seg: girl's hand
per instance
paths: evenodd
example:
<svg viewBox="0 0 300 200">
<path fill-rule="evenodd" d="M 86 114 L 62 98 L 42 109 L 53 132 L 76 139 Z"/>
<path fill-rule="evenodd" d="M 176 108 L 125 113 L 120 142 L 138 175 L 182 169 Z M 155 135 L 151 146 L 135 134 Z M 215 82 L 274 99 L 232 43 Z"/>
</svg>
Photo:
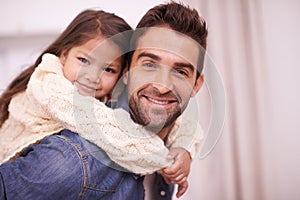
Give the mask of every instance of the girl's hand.
<svg viewBox="0 0 300 200">
<path fill-rule="evenodd" d="M 174 162 L 171 166 L 160 171 L 165 180 L 168 184 L 171 183 L 178 184 L 178 190 L 176 195 L 177 197 L 178 198 L 183 195 L 186 191 L 188 187 L 188 184 L 187 179 L 190 172 L 190 168 L 191 160 L 190 154 L 185 149 L 181 148 L 177 147 L 179 148 L 171 148 L 170 151 L 168 158 L 174 160 Z"/>
<path fill-rule="evenodd" d="M 188 181 L 187 180 L 185 181 L 181 184 L 178 184 L 178 190 L 176 194 L 176 197 L 179 198 L 187 191 L 188 185 Z"/>
<path fill-rule="evenodd" d="M 169 159 L 173 159 L 174 161 L 174 163 L 169 167 L 163 169 L 162 172 L 163 175 L 170 180 L 171 183 L 179 184 L 182 183 L 187 180 L 187 178 L 190 172 L 191 158 L 189 152 L 188 153 L 185 149 L 177 147 L 178 148 L 171 148 L 168 157 Z"/>
</svg>

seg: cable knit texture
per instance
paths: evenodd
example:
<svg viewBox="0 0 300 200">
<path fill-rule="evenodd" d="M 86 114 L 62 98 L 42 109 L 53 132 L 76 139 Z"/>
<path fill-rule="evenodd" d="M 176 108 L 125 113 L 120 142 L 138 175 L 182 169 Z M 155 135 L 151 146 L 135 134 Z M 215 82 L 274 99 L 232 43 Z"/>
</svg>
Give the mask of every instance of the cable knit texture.
<svg viewBox="0 0 300 200">
<path fill-rule="evenodd" d="M 62 70 L 62 65 L 57 57 L 51 54 L 45 54 L 41 63 L 35 70 L 31 77 L 25 92 L 18 94 L 14 96 L 9 106 L 9 117 L 2 126 L 0 133 L 0 163 L 5 162 L 29 145 L 35 143 L 44 138 L 60 131 L 65 128 L 77 133 L 84 138 L 94 143 L 105 151 L 112 160 L 129 171 L 142 175 L 152 173 L 160 169 L 171 165 L 171 161 L 166 160 L 168 152 L 167 146 L 182 147 L 189 151 L 193 157 L 199 144 L 202 133 L 202 129 L 190 129 L 191 125 L 199 128 L 198 124 L 190 120 L 183 122 L 177 121 L 168 138 L 165 144 L 157 135 L 150 132 L 133 122 L 127 112 L 122 109 L 113 110 L 105 106 L 105 104 L 92 97 L 86 96 L 81 96 L 76 89 L 64 76 Z"/>
</svg>

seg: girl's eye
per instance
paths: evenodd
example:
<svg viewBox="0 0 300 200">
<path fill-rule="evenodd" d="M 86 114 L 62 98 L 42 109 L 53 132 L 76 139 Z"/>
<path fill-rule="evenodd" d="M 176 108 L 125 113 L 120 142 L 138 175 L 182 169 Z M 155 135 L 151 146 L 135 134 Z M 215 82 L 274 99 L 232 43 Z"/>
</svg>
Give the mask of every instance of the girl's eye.
<svg viewBox="0 0 300 200">
<path fill-rule="evenodd" d="M 89 65 L 90 63 L 87 59 L 82 57 L 78 57 L 78 60 L 84 64 Z"/>
</svg>

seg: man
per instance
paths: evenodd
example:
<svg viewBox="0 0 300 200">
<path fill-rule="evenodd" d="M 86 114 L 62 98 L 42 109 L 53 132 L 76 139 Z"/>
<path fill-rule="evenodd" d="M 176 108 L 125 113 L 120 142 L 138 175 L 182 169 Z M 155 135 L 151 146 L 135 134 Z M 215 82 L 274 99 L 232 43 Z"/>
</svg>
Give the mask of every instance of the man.
<svg viewBox="0 0 300 200">
<path fill-rule="evenodd" d="M 165 141 L 169 133 L 174 125 L 175 121 L 182 113 L 185 109 L 191 97 L 197 93 L 203 84 L 203 76 L 200 75 L 202 70 L 206 43 L 207 32 L 205 22 L 201 20 L 195 10 L 183 9 L 182 5 L 173 3 L 166 6 L 156 7 L 149 10 L 139 23 L 132 38 L 132 47 L 134 51 L 132 55 L 129 74 L 125 78 L 128 91 L 129 110 L 132 116 L 135 121 L 156 132 Z M 151 191 L 155 179 L 146 186 L 146 195 L 147 193 L 147 187 L 150 192 L 149 199 L 158 199 L 159 197 L 155 195 L 155 191 Z"/>
<path fill-rule="evenodd" d="M 204 83 L 201 73 L 204 55 L 202 48 L 206 48 L 207 31 L 205 22 L 200 19 L 197 12 L 177 3 L 172 2 L 152 8 L 147 12 L 138 25 L 132 41 L 132 53 L 129 73 L 124 77 L 124 81 L 127 85 L 129 111 L 133 119 L 137 122 L 156 132 L 166 142 L 170 132 L 175 125 L 175 121 L 185 109 L 191 96 L 195 95 Z M 0 166 L 0 199 L 128 199 L 132 200 L 145 198 L 143 181 L 145 177 L 140 177 L 130 173 L 116 170 L 103 163 L 103 159 L 109 162 L 102 151 L 92 144 L 67 130 L 65 130 L 58 134 L 44 139 L 40 144 L 29 147 L 23 156 L 12 162 Z M 171 199 L 172 191 L 160 176 L 156 176 L 155 191 L 146 190 L 146 198 L 155 199 Z M 166 179 L 170 178 L 166 172 Z M 153 188 L 146 184 L 146 188 Z M 153 27 L 148 29 L 143 27 Z M 149 184 L 154 184 L 151 180 Z"/>
</svg>

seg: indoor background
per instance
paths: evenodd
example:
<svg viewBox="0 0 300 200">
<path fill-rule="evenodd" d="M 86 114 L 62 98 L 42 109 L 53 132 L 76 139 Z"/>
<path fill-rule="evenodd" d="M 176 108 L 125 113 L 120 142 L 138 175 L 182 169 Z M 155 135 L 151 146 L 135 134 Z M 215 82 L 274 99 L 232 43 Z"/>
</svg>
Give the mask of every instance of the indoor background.
<svg viewBox="0 0 300 200">
<path fill-rule="evenodd" d="M 300 99 L 299 89 L 300 83 L 300 28 L 298 20 L 300 19 L 300 1 L 294 0 L 187 0 L 183 2 L 197 9 L 206 20 L 208 24 L 209 35 L 208 40 L 208 53 L 215 65 L 222 79 L 226 97 L 226 113 L 221 135 L 214 149 L 202 160 L 197 155 L 192 165 L 192 170 L 189 178 L 190 184 L 188 191 L 181 199 L 188 200 L 294 200 L 300 199 Z M 133 0 L 122 1 L 112 0 L 108 1 L 94 0 L 51 0 L 46 1 L 32 0 L 23 1 L 13 0 L 0 0 L 0 91 L 4 90 L 10 80 L 26 67 L 34 62 L 39 54 L 67 25 L 81 10 L 88 8 L 100 8 L 123 17 L 133 28 L 141 17 L 150 7 L 166 1 L 152 0 L 143 1 Z M 207 84 L 197 97 L 201 112 L 200 122 L 206 132 L 210 127 L 210 117 L 212 108 L 207 109 L 211 104 L 208 90 Z"/>
</svg>

